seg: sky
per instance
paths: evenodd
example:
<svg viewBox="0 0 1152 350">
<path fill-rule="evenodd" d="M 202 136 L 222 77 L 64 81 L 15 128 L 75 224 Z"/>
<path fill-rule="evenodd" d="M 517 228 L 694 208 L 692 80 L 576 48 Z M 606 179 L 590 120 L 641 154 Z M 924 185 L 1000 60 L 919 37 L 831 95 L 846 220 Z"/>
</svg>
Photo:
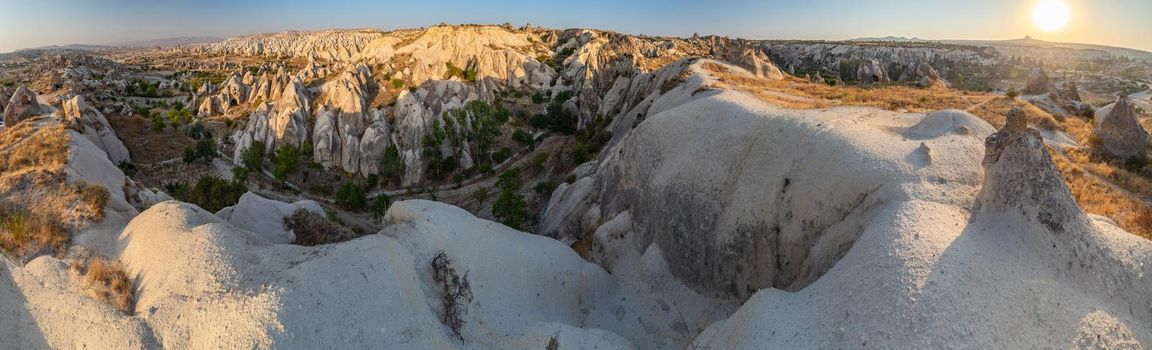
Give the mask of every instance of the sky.
<svg viewBox="0 0 1152 350">
<path fill-rule="evenodd" d="M 1111 45 L 1152 51 L 1152 0 L 1063 0 L 1071 9 L 1071 20 L 1066 28 L 1048 33 L 1033 23 L 1031 12 L 1038 0 L 897 0 L 875 1 L 849 0 L 665 0 L 587 0 L 571 1 L 525 0 L 483 1 L 437 0 L 396 1 L 374 0 L 0 0 L 0 52 L 50 45 L 101 44 L 185 36 L 209 36 L 222 37 L 289 30 L 313 30 L 339 28 L 375 28 L 383 30 L 420 27 L 441 23 L 513 23 L 555 28 L 595 28 L 638 34 L 682 36 L 715 34 L 754 39 L 842 40 L 863 37 L 903 36 L 930 39 L 1014 39 L 1028 35 L 1043 40 Z"/>
</svg>

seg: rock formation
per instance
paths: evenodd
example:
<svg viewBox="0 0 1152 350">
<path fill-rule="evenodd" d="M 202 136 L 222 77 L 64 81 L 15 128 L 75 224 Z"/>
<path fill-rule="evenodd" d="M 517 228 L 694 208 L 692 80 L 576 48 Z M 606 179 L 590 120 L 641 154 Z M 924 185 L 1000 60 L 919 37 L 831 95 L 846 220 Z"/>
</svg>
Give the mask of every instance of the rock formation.
<svg viewBox="0 0 1152 350">
<path fill-rule="evenodd" d="M 1096 114 L 1093 134 L 1099 140 L 1098 149 L 1105 155 L 1121 159 L 1144 159 L 1147 155 L 1147 151 L 1150 140 L 1150 135 L 1139 123 L 1135 109 L 1125 96 L 1120 96 L 1115 103 L 1100 109 Z"/>
<path fill-rule="evenodd" d="M 856 73 L 856 81 L 863 84 L 886 83 L 891 82 L 891 79 L 888 75 L 886 70 L 879 60 L 875 59 L 865 59 L 860 65 Z"/>
<path fill-rule="evenodd" d="M 1061 95 L 1068 99 L 1072 101 L 1081 102 L 1082 100 L 1077 84 L 1073 81 L 1067 81 L 1062 84 L 1062 88 L 1059 90 Z"/>
<path fill-rule="evenodd" d="M 936 70 L 922 58 L 918 58 L 916 62 L 905 67 L 898 80 L 901 82 L 911 82 L 920 87 L 930 87 L 939 85 L 947 87 L 947 82 L 942 78 L 937 70 Z"/>
<path fill-rule="evenodd" d="M 314 161 L 329 169 L 340 169 L 348 173 L 373 174 L 378 172 L 379 158 L 388 146 L 397 145 L 406 164 L 405 185 L 424 181 L 423 136 L 437 121 L 444 126 L 443 114 L 473 101 L 495 102 L 499 91 L 537 92 L 550 96 L 560 91 L 572 91 L 572 99 L 561 101 L 564 111 L 578 116 L 578 129 L 588 127 L 596 116 L 623 116 L 635 107 L 641 108 L 628 116 L 628 120 L 642 119 L 649 105 L 642 102 L 663 86 L 672 86 L 679 77 L 667 67 L 669 58 L 710 56 L 738 65 L 763 78 L 780 79 L 784 76 L 760 48 L 746 41 L 715 37 L 686 40 L 642 37 L 592 30 L 538 31 L 515 31 L 503 26 L 438 26 L 427 29 L 386 33 L 363 31 L 292 32 L 230 39 L 221 43 L 190 46 L 188 51 L 307 59 L 308 64 L 290 78 L 283 67 L 260 67 L 262 74 L 233 73 L 213 96 L 204 91 L 200 115 L 226 113 L 230 105 L 284 100 L 277 93 L 292 91 L 308 104 L 299 104 L 300 118 L 276 117 L 289 114 L 282 103 L 255 107 L 246 127 L 234 137 L 237 156 L 255 139 L 270 145 L 283 144 L 280 124 L 291 120 L 296 134 L 292 141 L 312 140 Z M 466 145 L 443 144 L 443 149 L 465 169 L 473 165 Z M 278 89 L 293 79 L 312 81 L 323 77 L 323 86 L 310 92 L 307 87 Z M 378 97 L 385 93 L 396 98 L 394 104 L 382 105 Z M 392 81 L 376 81 L 382 77 L 403 83 L 403 88 L 395 88 Z M 446 77 L 451 69 L 458 69 L 455 77 Z M 612 121 L 615 126 L 632 122 Z"/>
<path fill-rule="evenodd" d="M 63 104 L 63 117 L 88 138 L 107 155 L 108 159 L 114 164 L 131 161 L 129 152 L 117 135 L 103 114 L 87 104 L 82 96 L 75 96 Z"/>
<path fill-rule="evenodd" d="M 1052 92 L 1055 90 L 1052 82 L 1042 67 L 1037 67 L 1032 70 L 1025 88 L 1020 91 L 1026 95 L 1040 95 Z"/>
<path fill-rule="evenodd" d="M 28 89 L 27 86 L 21 85 L 14 91 L 5 108 L 4 107 L 3 119 L 4 125 L 11 126 L 25 119 L 48 112 L 47 108 L 41 106 L 35 93 Z"/>
<path fill-rule="evenodd" d="M 1008 112 L 1006 125 L 986 140 L 983 164 L 985 171 L 984 184 L 977 198 L 974 213 L 1015 213 L 1033 219 L 1059 234 L 1070 234 L 1087 230 L 1090 224 L 1064 183 L 1063 177 L 1056 169 L 1038 131 L 1027 127 L 1027 118 L 1023 111 L 1017 107 Z"/>
</svg>

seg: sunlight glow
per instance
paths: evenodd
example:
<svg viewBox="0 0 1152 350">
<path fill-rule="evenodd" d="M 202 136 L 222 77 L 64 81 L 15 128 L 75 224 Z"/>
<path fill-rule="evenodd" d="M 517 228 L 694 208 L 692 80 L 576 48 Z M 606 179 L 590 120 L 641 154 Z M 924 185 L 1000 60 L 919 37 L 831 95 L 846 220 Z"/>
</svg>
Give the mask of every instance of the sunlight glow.
<svg viewBox="0 0 1152 350">
<path fill-rule="evenodd" d="M 1032 9 L 1033 20 L 1036 26 L 1042 30 L 1051 32 L 1063 29 L 1068 23 L 1071 16 L 1071 10 L 1062 0 L 1042 0 Z"/>
</svg>

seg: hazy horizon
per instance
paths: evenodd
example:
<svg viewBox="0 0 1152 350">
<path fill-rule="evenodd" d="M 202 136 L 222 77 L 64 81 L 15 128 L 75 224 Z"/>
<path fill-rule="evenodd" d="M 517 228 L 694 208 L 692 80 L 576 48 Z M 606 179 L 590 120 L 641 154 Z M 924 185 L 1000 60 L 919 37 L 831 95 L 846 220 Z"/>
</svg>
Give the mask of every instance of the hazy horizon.
<svg viewBox="0 0 1152 350">
<path fill-rule="evenodd" d="M 1152 2 L 1140 0 L 1065 1 L 1071 9 L 1070 21 L 1062 30 L 1043 31 L 1032 21 L 1030 11 L 1039 0 L 996 1 L 992 0 L 972 0 L 967 2 L 895 0 L 880 4 L 841 0 L 814 0 L 801 3 L 778 1 L 723 0 L 706 3 L 677 0 L 662 2 L 646 0 L 617 3 L 604 0 L 591 0 L 568 7 L 537 1 L 497 1 L 478 5 L 458 0 L 429 3 L 353 1 L 318 3 L 298 0 L 283 1 L 259 0 L 235 2 L 221 0 L 160 2 L 137 0 L 86 1 L 82 0 L 9 0 L 8 11 L 0 14 L 0 30 L 8 34 L 0 36 L 0 53 L 45 46 L 79 44 L 97 45 L 178 37 L 226 37 L 279 31 L 366 28 L 385 30 L 424 27 L 439 23 L 524 24 L 552 28 L 595 28 L 628 33 L 685 37 L 697 33 L 756 39 L 843 40 L 865 37 L 914 37 L 929 40 L 991 40 L 1014 39 L 1028 36 L 1045 41 L 1107 45 L 1152 51 L 1152 22 L 1140 17 L 1152 12 Z"/>
</svg>

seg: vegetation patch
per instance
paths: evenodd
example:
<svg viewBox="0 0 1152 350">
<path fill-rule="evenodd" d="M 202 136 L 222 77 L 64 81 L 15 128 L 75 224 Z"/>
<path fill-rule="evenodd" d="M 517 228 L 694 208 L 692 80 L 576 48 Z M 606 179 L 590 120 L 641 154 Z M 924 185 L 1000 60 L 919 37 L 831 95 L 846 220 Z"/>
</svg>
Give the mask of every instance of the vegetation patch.
<svg viewBox="0 0 1152 350">
<path fill-rule="evenodd" d="M 110 262 L 101 257 L 89 257 L 86 261 L 74 260 L 71 266 L 72 270 L 83 277 L 85 282 L 84 289 L 94 298 L 110 305 L 118 310 L 131 315 L 134 307 L 134 299 L 132 281 L 125 272 L 122 265 L 117 262 Z"/>
<path fill-rule="evenodd" d="M 303 209 L 298 209 L 291 215 L 284 218 L 284 228 L 290 230 L 295 234 L 296 238 L 294 243 L 303 246 L 313 246 L 343 242 L 356 238 L 360 236 L 354 231 L 347 228 L 336 222 L 316 213 Z"/>
<path fill-rule="evenodd" d="M 467 273 L 460 275 L 444 251 L 440 251 L 431 261 L 434 282 L 440 287 L 442 295 L 441 299 L 443 311 L 442 322 L 450 328 L 454 335 L 463 340 L 463 328 L 466 323 L 463 319 L 463 315 L 467 312 L 467 308 L 473 297 Z"/>
</svg>

